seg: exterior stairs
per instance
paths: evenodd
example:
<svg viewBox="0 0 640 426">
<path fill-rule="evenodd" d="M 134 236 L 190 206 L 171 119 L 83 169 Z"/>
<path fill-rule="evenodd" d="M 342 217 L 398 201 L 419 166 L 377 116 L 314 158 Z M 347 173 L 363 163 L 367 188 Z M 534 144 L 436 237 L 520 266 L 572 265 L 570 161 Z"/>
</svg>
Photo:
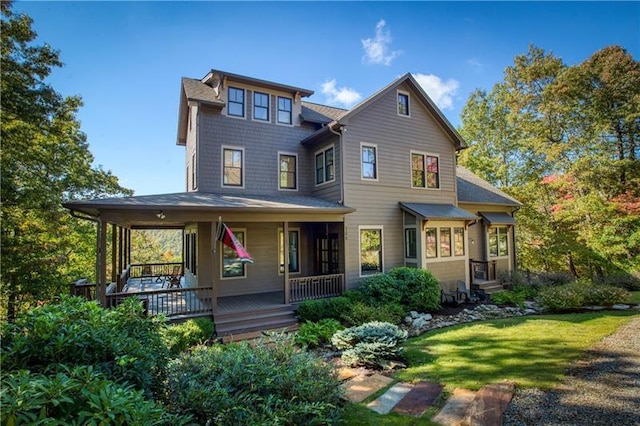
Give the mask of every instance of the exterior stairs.
<svg viewBox="0 0 640 426">
<path fill-rule="evenodd" d="M 496 280 L 490 280 L 474 279 L 472 284 L 471 289 L 475 291 L 481 291 L 487 294 L 491 294 L 500 291 L 504 290 L 504 287 Z"/>
<path fill-rule="evenodd" d="M 214 320 L 217 337 L 221 338 L 225 341 L 246 339 L 250 338 L 257 337 L 264 331 L 290 331 L 297 328 L 298 321 L 294 309 L 291 305 L 282 305 L 278 306 L 273 306 L 241 312 L 219 313 L 214 315 Z"/>
</svg>

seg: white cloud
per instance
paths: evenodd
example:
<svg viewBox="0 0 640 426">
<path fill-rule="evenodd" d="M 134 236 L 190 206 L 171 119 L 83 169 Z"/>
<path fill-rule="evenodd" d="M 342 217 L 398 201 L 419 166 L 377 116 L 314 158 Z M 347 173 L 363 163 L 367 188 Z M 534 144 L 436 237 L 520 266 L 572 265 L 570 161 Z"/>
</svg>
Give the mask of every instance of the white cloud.
<svg viewBox="0 0 640 426">
<path fill-rule="evenodd" d="M 467 60 L 467 63 L 477 70 L 481 70 L 483 68 L 483 64 L 476 58 L 471 58 Z"/>
<path fill-rule="evenodd" d="M 363 58 L 364 63 L 388 65 L 400 54 L 400 51 L 389 51 L 389 46 L 392 40 L 390 31 L 385 31 L 386 22 L 382 19 L 376 24 L 375 33 L 375 37 L 361 40 L 365 54 Z"/>
<path fill-rule="evenodd" d="M 353 89 L 346 87 L 342 87 L 338 88 L 336 85 L 336 80 L 332 79 L 323 83 L 321 87 L 321 91 L 326 97 L 326 102 L 330 104 L 339 104 L 349 108 L 361 99 L 361 95 Z"/>
<path fill-rule="evenodd" d="M 431 74 L 419 74 L 412 74 L 418 82 L 437 106 L 441 109 L 453 109 L 453 98 L 457 93 L 460 84 L 456 79 L 451 79 L 444 81 L 438 76 Z"/>
</svg>

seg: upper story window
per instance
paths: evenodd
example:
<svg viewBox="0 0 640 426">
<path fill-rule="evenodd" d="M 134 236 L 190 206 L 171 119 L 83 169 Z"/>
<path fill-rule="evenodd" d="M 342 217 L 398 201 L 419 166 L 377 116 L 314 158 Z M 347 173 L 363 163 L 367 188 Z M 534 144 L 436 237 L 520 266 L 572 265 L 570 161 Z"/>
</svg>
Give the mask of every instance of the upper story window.
<svg viewBox="0 0 640 426">
<path fill-rule="evenodd" d="M 279 189 L 292 190 L 297 190 L 297 156 L 294 154 L 279 154 Z"/>
<path fill-rule="evenodd" d="M 280 97 L 279 95 L 278 100 L 278 123 L 285 124 L 292 124 L 292 98 Z"/>
<path fill-rule="evenodd" d="M 426 188 L 437 189 L 440 187 L 439 176 L 439 159 L 437 156 L 413 152 L 411 154 L 411 186 L 414 188 Z"/>
<path fill-rule="evenodd" d="M 223 168 L 222 186 L 238 187 L 244 187 L 244 148 L 239 148 L 223 147 L 223 154 L 222 156 Z"/>
<path fill-rule="evenodd" d="M 244 117 L 245 115 L 244 111 L 245 97 L 245 93 L 244 89 L 237 88 L 233 87 L 229 87 L 228 91 L 227 114 L 231 116 Z"/>
<path fill-rule="evenodd" d="M 362 179 L 377 180 L 377 147 L 374 145 L 369 145 L 361 144 L 361 175 Z"/>
<path fill-rule="evenodd" d="M 332 181 L 335 179 L 334 166 L 334 150 L 333 146 L 332 146 L 321 151 L 316 153 L 315 159 L 316 175 L 316 184 L 320 184 Z"/>
<path fill-rule="evenodd" d="M 500 257 L 509 255 L 508 240 L 508 228 L 505 226 L 498 226 L 494 227 L 489 227 L 489 257 Z"/>
<path fill-rule="evenodd" d="M 269 95 L 265 93 L 258 92 L 254 92 L 253 101 L 253 117 L 255 120 L 266 121 L 270 121 L 269 106 Z"/>
<path fill-rule="evenodd" d="M 409 95 L 408 93 L 399 92 L 397 93 L 398 111 L 398 115 L 409 116 L 410 116 L 409 103 Z"/>
</svg>

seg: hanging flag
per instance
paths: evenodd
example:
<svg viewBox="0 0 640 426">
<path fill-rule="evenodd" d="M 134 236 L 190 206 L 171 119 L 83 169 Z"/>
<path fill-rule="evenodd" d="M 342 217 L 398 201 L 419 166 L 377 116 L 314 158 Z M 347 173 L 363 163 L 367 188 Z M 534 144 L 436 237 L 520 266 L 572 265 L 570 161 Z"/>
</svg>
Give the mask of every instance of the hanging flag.
<svg viewBox="0 0 640 426">
<path fill-rule="evenodd" d="M 218 240 L 222 242 L 222 243 L 235 251 L 240 261 L 244 263 L 253 263 L 253 259 L 229 228 L 222 221 L 218 225 L 219 229 L 218 234 Z"/>
</svg>

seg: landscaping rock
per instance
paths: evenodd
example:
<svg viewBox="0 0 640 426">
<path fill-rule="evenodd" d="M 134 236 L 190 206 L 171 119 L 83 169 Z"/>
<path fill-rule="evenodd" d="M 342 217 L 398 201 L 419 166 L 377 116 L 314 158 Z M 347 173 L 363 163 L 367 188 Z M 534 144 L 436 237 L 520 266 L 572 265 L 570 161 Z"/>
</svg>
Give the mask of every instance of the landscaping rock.
<svg viewBox="0 0 640 426">
<path fill-rule="evenodd" d="M 367 407 L 379 414 L 388 414 L 394 406 L 408 393 L 412 390 L 413 386 L 412 384 L 399 382 L 395 384 L 382 395 L 367 405 Z"/>
<path fill-rule="evenodd" d="M 411 391 L 406 394 L 393 408 L 393 411 L 401 414 L 419 417 L 423 415 L 429 407 L 433 405 L 443 389 L 443 385 L 435 383 L 421 381 L 415 385 Z"/>
<path fill-rule="evenodd" d="M 625 310 L 630 309 L 630 306 L 625 304 L 617 304 L 612 306 L 612 309 L 617 310 Z"/>
<path fill-rule="evenodd" d="M 346 382 L 342 385 L 345 392 L 344 397 L 349 401 L 355 403 L 361 402 L 368 397 L 379 390 L 386 387 L 393 382 L 393 379 L 379 374 L 374 374 L 370 376 L 361 376 L 361 375 L 354 377 Z"/>
</svg>

